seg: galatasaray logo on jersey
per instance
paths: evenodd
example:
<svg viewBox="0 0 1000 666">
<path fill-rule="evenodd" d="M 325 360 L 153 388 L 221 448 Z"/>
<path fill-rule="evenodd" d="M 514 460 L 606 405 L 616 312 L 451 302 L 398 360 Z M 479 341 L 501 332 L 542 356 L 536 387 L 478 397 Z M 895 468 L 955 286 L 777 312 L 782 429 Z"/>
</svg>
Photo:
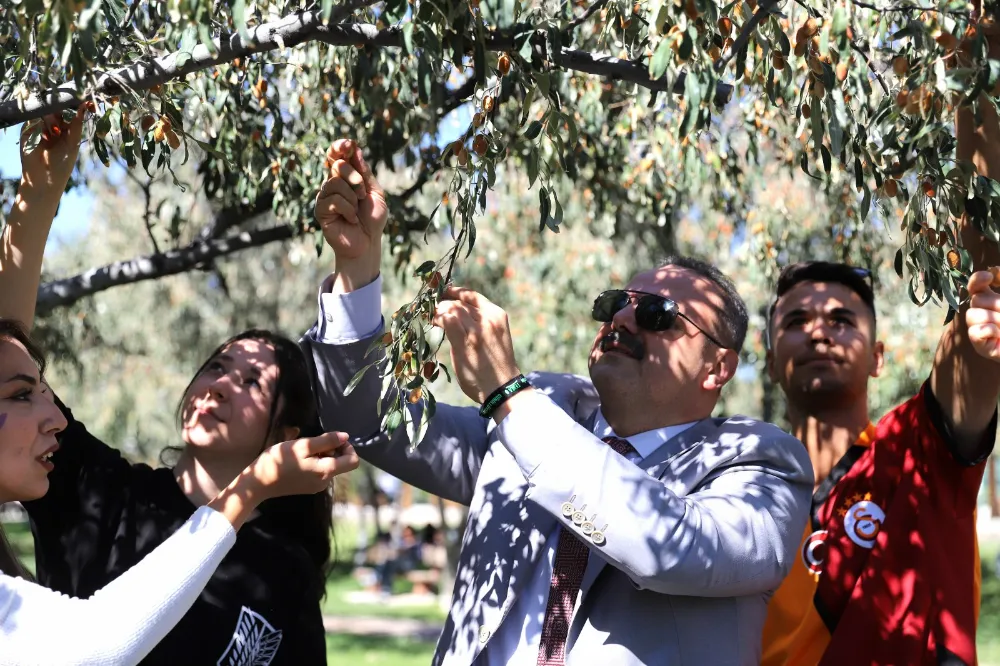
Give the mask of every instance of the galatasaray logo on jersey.
<svg viewBox="0 0 1000 666">
<path fill-rule="evenodd" d="M 856 544 L 867 549 L 873 548 L 885 518 L 883 510 L 876 504 L 869 500 L 862 500 L 856 502 L 847 509 L 844 515 L 844 525 L 847 536 Z"/>
<path fill-rule="evenodd" d="M 826 557 L 827 547 L 825 543 L 828 534 L 827 530 L 820 530 L 814 532 L 807 537 L 803 544 L 801 551 L 801 555 L 805 566 L 810 573 L 817 575 L 821 574 Z"/>
</svg>

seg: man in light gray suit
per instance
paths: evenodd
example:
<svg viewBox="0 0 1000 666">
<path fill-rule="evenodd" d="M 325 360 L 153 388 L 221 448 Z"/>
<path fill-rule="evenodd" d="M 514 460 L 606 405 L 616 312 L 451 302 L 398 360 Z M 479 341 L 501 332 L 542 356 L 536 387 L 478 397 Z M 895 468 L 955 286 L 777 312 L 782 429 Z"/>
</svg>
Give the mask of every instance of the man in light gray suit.
<svg viewBox="0 0 1000 666">
<path fill-rule="evenodd" d="M 813 483 L 810 460 L 800 442 L 772 425 L 745 418 L 710 418 L 723 386 L 734 376 L 747 325 L 746 308 L 730 282 L 716 268 L 681 257 L 635 277 L 625 290 L 606 291 L 595 300 L 593 316 L 601 322 L 590 356 L 591 383 L 575 376 L 538 373 L 523 378 L 514 359 L 506 313 L 476 292 L 450 287 L 435 316 L 451 342 L 453 370 L 463 391 L 484 408 L 439 405 L 423 442 L 413 451 L 403 428 L 377 435 L 380 380 L 373 372 L 346 398 L 343 388 L 365 363 L 369 343 L 383 332 L 380 310 L 380 239 L 388 212 L 381 189 L 354 143 L 340 140 L 330 149 L 331 175 L 317 197 L 316 214 L 336 255 L 336 270 L 321 287 L 319 321 L 301 341 L 313 365 L 324 427 L 368 440 L 355 448 L 366 460 L 411 484 L 470 507 L 450 612 L 433 661 L 450 666 L 649 665 L 738 665 L 758 663 L 767 601 L 791 567 L 807 518 Z"/>
</svg>

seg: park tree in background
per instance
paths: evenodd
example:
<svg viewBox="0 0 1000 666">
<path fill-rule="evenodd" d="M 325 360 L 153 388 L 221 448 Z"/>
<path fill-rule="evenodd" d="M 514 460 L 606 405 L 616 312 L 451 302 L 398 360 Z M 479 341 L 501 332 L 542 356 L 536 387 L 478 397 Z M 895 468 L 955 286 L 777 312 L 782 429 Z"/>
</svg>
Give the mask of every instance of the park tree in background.
<svg viewBox="0 0 1000 666">
<path fill-rule="evenodd" d="M 167 177 L 175 192 L 156 195 L 147 186 L 145 212 L 133 221 L 133 233 L 149 237 L 147 256 L 45 285 L 39 297 L 43 312 L 112 286 L 207 267 L 216 259 L 245 248 L 312 234 L 311 199 L 325 176 L 324 148 L 336 137 L 356 137 L 381 173 L 397 173 L 388 237 L 397 268 L 422 275 L 394 317 L 388 350 L 397 382 L 417 392 L 426 373 L 425 318 L 457 261 L 470 261 L 483 226 L 497 224 L 489 193 L 502 177 L 521 180 L 537 203 L 537 231 L 558 231 L 568 222 L 569 192 L 580 193 L 578 213 L 599 239 L 642 239 L 644 246 L 665 251 L 677 248 L 677 225 L 700 190 L 698 220 L 717 220 L 772 271 L 792 245 L 787 222 L 754 220 L 748 176 L 767 165 L 806 173 L 834 216 L 827 236 L 800 249 L 861 254 L 874 228 L 894 244 L 893 267 L 918 305 L 931 299 L 957 309 L 970 262 L 957 237 L 957 220 L 965 215 L 992 240 L 1000 238 L 1000 186 L 954 160 L 954 107 L 995 104 L 1000 62 L 986 60 L 986 32 L 964 2 L 740 0 L 724 5 L 705 0 L 559 2 L 552 0 L 280 1 L 214 0 L 16 0 L 0 8 L 0 127 L 27 122 L 25 141 L 38 141 L 43 114 L 89 105 L 85 148 L 93 163 L 116 164 L 138 181 Z M 438 146 L 444 120 L 457 114 L 465 124 L 454 141 Z M 451 244 L 434 255 L 420 245 L 426 234 L 450 234 Z M 77 183 L 87 187 L 100 171 L 87 167 Z"/>
</svg>

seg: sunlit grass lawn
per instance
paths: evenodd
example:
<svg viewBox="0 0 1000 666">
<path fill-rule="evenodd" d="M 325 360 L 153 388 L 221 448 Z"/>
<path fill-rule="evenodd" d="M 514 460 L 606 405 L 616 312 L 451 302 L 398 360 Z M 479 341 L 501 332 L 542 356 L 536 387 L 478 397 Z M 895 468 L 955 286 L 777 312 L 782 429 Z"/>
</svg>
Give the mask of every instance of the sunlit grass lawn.
<svg viewBox="0 0 1000 666">
<path fill-rule="evenodd" d="M 401 638 L 342 635 L 327 634 L 327 659 L 329 666 L 360 665 L 387 666 L 428 666 L 431 662 L 434 650 L 434 643 Z"/>
<path fill-rule="evenodd" d="M 346 598 L 349 593 L 361 590 L 362 586 L 347 569 L 339 567 L 331 574 L 327 584 L 327 595 L 323 604 L 323 612 L 328 615 L 351 616 L 366 616 L 404 618 L 430 622 L 443 623 L 446 616 L 437 603 L 422 605 L 404 605 L 398 606 L 379 603 L 364 604 L 360 603 L 349 603 Z M 412 585 L 400 577 L 394 581 L 393 594 L 403 594 L 411 591 Z"/>
</svg>

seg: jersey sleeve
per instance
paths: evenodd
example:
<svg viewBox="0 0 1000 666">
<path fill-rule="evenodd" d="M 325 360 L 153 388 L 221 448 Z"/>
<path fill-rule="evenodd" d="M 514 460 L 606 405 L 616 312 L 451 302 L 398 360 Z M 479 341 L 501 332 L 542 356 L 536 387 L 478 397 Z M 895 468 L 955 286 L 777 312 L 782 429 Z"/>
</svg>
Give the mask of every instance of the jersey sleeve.
<svg viewBox="0 0 1000 666">
<path fill-rule="evenodd" d="M 925 381 L 916 396 L 887 414 L 879 423 L 879 438 L 888 437 L 896 438 L 900 432 L 911 431 L 905 438 L 915 448 L 914 453 L 925 463 L 920 471 L 926 476 L 928 486 L 941 493 L 940 500 L 951 502 L 958 513 L 965 514 L 975 510 L 987 458 L 993 450 L 997 425 L 997 412 L 984 433 L 978 456 L 973 460 L 964 459 L 958 451 L 942 407 L 931 390 L 929 381 Z"/>
</svg>

